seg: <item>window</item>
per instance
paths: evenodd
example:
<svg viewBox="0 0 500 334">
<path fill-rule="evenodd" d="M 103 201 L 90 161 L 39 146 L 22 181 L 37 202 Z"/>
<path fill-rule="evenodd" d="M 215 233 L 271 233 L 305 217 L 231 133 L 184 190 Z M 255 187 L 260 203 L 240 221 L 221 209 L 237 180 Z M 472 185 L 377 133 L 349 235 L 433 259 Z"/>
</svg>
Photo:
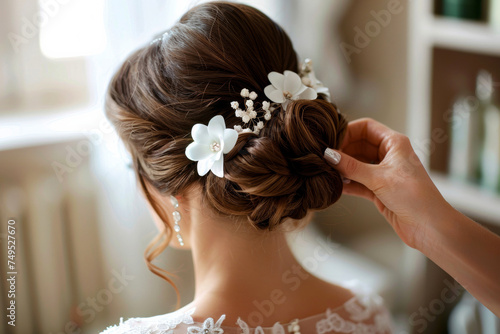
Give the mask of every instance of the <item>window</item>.
<svg viewBox="0 0 500 334">
<path fill-rule="evenodd" d="M 105 5 L 104 0 L 39 0 L 40 11 L 38 15 L 41 22 L 40 27 L 40 47 L 43 54 L 49 58 L 62 58 L 86 56 L 100 53 L 104 50 L 106 43 L 106 33 L 104 21 Z"/>
</svg>

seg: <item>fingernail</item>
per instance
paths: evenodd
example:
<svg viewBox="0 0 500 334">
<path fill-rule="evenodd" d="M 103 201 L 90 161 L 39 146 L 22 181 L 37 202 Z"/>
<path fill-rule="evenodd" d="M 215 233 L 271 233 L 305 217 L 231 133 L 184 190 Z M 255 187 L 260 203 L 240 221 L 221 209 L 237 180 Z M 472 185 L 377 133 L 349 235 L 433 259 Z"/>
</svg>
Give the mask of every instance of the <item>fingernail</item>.
<svg viewBox="0 0 500 334">
<path fill-rule="evenodd" d="M 341 176 L 343 184 L 344 182 L 344 184 L 348 184 L 352 181 L 350 179 L 346 178 L 343 176 Z"/>
<path fill-rule="evenodd" d="M 340 162 L 341 156 L 339 153 L 327 147 L 324 153 L 325 157 L 329 159 L 334 165 L 336 165 Z"/>
</svg>

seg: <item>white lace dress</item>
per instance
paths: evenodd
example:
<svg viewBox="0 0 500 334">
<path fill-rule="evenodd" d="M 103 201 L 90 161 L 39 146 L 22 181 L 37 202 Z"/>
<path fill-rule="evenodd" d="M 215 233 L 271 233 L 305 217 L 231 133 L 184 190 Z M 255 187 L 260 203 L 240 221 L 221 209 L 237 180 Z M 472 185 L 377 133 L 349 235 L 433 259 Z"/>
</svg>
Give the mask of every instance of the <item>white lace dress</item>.
<svg viewBox="0 0 500 334">
<path fill-rule="evenodd" d="M 245 321 L 239 319 L 235 325 L 224 323 L 225 315 L 220 316 L 217 321 L 210 317 L 203 322 L 195 322 L 191 315 L 195 312 L 194 308 L 182 308 L 172 313 L 146 318 L 131 318 L 126 321 L 120 320 L 120 324 L 109 327 L 100 334 L 171 334 L 184 333 L 195 334 L 284 334 L 288 333 L 297 334 L 309 334 L 313 333 L 320 334 L 346 333 L 367 334 L 392 333 L 392 322 L 388 311 L 383 305 L 382 298 L 377 295 L 353 291 L 355 296 L 337 308 L 327 310 L 323 313 L 300 319 L 287 319 L 283 322 L 277 322 L 271 327 L 264 327 L 258 326 L 254 328 L 249 327 Z"/>
</svg>

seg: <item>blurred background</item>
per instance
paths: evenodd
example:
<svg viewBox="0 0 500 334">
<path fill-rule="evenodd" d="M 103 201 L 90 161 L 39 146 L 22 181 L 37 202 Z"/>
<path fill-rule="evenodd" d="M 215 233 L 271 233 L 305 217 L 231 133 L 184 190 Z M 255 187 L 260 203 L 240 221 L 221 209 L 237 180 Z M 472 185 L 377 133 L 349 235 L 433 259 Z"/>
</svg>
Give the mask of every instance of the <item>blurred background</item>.
<svg viewBox="0 0 500 334">
<path fill-rule="evenodd" d="M 0 333 L 94 333 L 118 322 L 120 317 L 149 316 L 170 312 L 175 308 L 175 294 L 169 285 L 148 271 L 143 260 L 143 251 L 157 231 L 137 190 L 133 174 L 127 167 L 128 157 L 103 113 L 103 96 L 111 75 L 129 53 L 172 25 L 186 10 L 203 1 L 160 0 L 139 1 L 135 0 L 3 0 L 0 4 L 0 287 Z M 445 197 L 458 209 L 495 232 L 500 229 L 500 0 L 250 0 L 242 1 L 260 9 L 283 26 L 289 34 L 300 57 L 312 59 L 320 79 L 329 87 L 334 99 L 349 120 L 369 116 L 409 136 L 419 156 Z M 403 244 L 371 203 L 361 199 L 344 197 L 338 203 L 318 215 L 299 238 L 290 238 L 291 247 L 306 269 L 327 280 L 340 284 L 356 278 L 384 297 L 396 322 L 396 333 L 499 333 L 499 320 L 472 298 L 449 276 L 416 251 Z M 190 252 L 167 249 L 155 263 L 176 274 L 183 305 L 193 298 L 193 276 Z M 16 327 L 9 326 L 10 284 L 11 272 L 15 272 Z M 318 242 L 333 250 L 327 261 L 310 261 Z M 8 251 L 8 235 L 15 237 L 15 258 Z"/>
</svg>

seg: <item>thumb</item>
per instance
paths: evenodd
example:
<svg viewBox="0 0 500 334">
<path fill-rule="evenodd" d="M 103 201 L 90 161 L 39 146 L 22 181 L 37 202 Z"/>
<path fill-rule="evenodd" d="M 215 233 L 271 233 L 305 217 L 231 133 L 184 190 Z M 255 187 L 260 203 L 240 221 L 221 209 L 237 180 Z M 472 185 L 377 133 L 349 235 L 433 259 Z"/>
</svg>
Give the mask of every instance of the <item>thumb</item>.
<svg viewBox="0 0 500 334">
<path fill-rule="evenodd" d="M 325 159 L 337 170 L 345 177 L 352 180 L 362 184 L 369 188 L 370 188 L 371 181 L 373 176 L 373 166 L 369 164 L 360 161 L 342 152 L 328 148 L 324 152 Z"/>
</svg>

